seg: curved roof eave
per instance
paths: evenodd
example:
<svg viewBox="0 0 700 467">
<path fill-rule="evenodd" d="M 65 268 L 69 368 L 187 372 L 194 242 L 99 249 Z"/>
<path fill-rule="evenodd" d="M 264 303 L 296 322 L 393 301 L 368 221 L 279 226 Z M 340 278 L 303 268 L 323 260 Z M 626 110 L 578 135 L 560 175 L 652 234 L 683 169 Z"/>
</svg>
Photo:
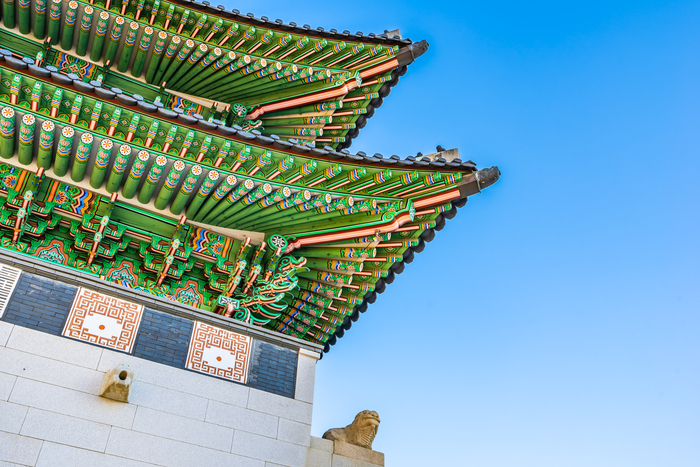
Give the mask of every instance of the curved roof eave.
<svg viewBox="0 0 700 467">
<path fill-rule="evenodd" d="M 415 246 L 409 247 L 403 255 L 403 261 L 395 263 L 389 268 L 390 275 L 384 278 L 379 279 L 375 285 L 375 290 L 366 294 L 360 304 L 354 307 L 353 311 L 336 330 L 324 345 L 323 354 L 328 353 L 333 345 L 352 327 L 352 323 L 358 321 L 361 314 L 367 311 L 368 307 L 376 301 L 377 295 L 383 293 L 386 289 L 386 285 L 393 283 L 396 275 L 403 272 L 406 264 L 410 264 L 413 260 L 416 253 L 420 253 L 425 249 L 425 244 L 431 242 L 435 236 L 435 232 L 444 229 L 446 221 L 455 217 L 458 209 L 466 205 L 469 197 L 465 197 L 452 202 L 452 208 L 438 216 L 435 227 L 425 230 L 419 237 L 420 243 Z M 482 176 L 477 175 L 480 189 L 493 185 L 500 177 L 500 171 L 496 166 L 477 172 Z"/>
<path fill-rule="evenodd" d="M 271 22 L 267 16 L 256 17 L 253 13 L 242 14 L 238 9 L 227 10 L 223 5 L 213 6 L 208 1 L 200 2 L 188 0 L 172 0 L 172 2 L 198 10 L 216 14 L 226 18 L 233 19 L 239 22 L 256 26 L 263 26 L 269 29 L 276 29 L 314 37 L 320 37 L 371 43 L 402 46 L 408 45 L 414 43 L 408 38 L 404 39 L 396 35 L 390 37 L 386 34 L 380 34 L 370 33 L 366 35 L 359 31 L 353 34 L 346 30 L 341 32 L 335 29 L 326 30 L 322 27 L 318 27 L 313 30 L 309 25 L 297 26 L 295 22 L 285 23 L 281 18 Z"/>
</svg>

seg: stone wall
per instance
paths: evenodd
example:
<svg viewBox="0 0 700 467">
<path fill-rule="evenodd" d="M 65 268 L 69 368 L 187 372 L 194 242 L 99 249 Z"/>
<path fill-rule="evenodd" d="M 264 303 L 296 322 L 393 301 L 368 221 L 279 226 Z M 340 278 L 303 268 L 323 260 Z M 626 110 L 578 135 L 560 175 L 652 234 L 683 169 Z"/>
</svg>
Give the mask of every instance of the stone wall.
<svg viewBox="0 0 700 467">
<path fill-rule="evenodd" d="M 19 270 L 18 280 L 4 310 L 0 310 L 0 320 L 10 323 L 58 336 L 62 335 L 66 321 L 80 287 L 40 275 Z M 141 318 L 135 326 L 133 351 L 129 352 L 134 356 L 182 369 L 186 368 L 186 361 L 191 343 L 194 320 L 150 309 L 144 308 Z M 254 388 L 291 398 L 295 398 L 295 392 L 298 351 L 252 338 L 246 385 Z"/>
<path fill-rule="evenodd" d="M 317 350 L 300 347 L 293 351 L 296 340 L 234 323 L 211 323 L 239 327 L 253 335 L 248 383 L 243 385 L 183 368 L 194 330 L 199 320 L 212 322 L 212 317 L 190 314 L 184 306 L 174 309 L 175 314 L 152 309 L 170 310 L 171 304 L 153 299 L 144 310 L 132 353 L 127 353 L 61 336 L 74 299 L 83 285 L 96 289 L 99 284 L 79 275 L 62 275 L 60 271 L 33 271 L 18 276 L 12 297 L 3 298 L 0 325 L 0 467 L 33 466 L 107 466 L 132 467 L 157 465 L 170 467 L 210 465 L 265 467 L 374 467 L 379 453 L 357 456 L 354 450 L 342 451 L 337 444 L 310 436 Z M 120 364 L 129 365 L 135 373 L 129 403 L 116 402 L 98 396 L 105 372 Z M 133 292 L 108 285 L 102 292 L 118 296 Z"/>
<path fill-rule="evenodd" d="M 313 380 L 297 381 L 296 393 L 308 401 L 293 399 L 110 350 L 0 321 L 0 462 L 30 466 L 141 466 L 152 465 L 175 466 L 222 465 L 265 467 L 284 466 L 305 467 L 311 440 L 310 429 L 312 412 Z M 135 371 L 129 404 L 111 401 L 97 396 L 105 372 L 123 362 Z M 313 378 L 316 360 L 313 355 L 299 354 L 297 374 L 304 379 Z"/>
</svg>

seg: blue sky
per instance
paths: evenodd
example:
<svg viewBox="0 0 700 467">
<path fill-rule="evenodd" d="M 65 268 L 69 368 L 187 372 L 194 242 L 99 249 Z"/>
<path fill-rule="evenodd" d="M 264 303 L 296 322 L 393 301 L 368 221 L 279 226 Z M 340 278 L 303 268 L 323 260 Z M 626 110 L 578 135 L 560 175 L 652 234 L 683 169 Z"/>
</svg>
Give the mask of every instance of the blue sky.
<svg viewBox="0 0 700 467">
<path fill-rule="evenodd" d="M 480 167 L 499 166 L 503 176 L 497 184 L 474 197 L 318 364 L 312 435 L 349 423 L 360 409 L 378 410 L 382 420 L 374 448 L 387 454 L 387 466 L 675 467 L 700 466 L 700 246 L 699 184 L 700 166 L 700 3 L 684 1 L 639 1 L 502 2 L 328 2 L 308 4 L 257 1 L 228 4 L 243 11 L 310 25 L 371 33 L 399 27 L 406 38 L 429 40 L 429 52 L 412 65 L 350 149 L 405 156 L 432 152 L 437 144 L 459 148 L 463 159 L 473 159 Z"/>
</svg>

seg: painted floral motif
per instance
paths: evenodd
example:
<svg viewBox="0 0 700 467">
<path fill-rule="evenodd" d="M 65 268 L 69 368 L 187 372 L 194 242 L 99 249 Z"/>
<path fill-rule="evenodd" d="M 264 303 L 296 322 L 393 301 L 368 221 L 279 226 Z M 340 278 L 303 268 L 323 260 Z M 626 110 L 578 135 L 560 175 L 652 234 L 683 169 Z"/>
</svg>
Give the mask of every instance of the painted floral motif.
<svg viewBox="0 0 700 467">
<path fill-rule="evenodd" d="M 47 247 L 37 249 L 35 256 L 40 259 L 59 264 L 67 264 L 67 258 L 63 251 L 63 246 L 60 242 L 56 240 L 52 240 Z"/>
<path fill-rule="evenodd" d="M 60 20 L 61 12 L 61 3 L 54 3 L 52 2 L 50 10 L 50 19 L 55 20 Z"/>
<path fill-rule="evenodd" d="M 132 288 L 137 284 L 137 279 L 133 272 L 133 264 L 129 263 L 124 263 L 121 267 L 111 270 L 107 275 L 107 280 L 127 287 Z"/>
<path fill-rule="evenodd" d="M 89 63 L 61 52 L 55 51 L 55 55 L 50 64 L 57 67 L 61 73 L 67 74 L 72 73 L 78 74 L 82 79 L 87 80 L 93 79 L 97 71 L 97 67 L 95 64 Z M 67 104 L 63 103 L 66 107 L 70 107 L 70 102 Z"/>
<path fill-rule="evenodd" d="M 81 29 L 85 31 L 89 31 L 91 27 L 92 23 L 92 15 L 93 11 L 92 7 L 86 6 L 83 15 L 81 19 Z"/>
<path fill-rule="evenodd" d="M 195 228 L 192 233 L 191 240 L 191 244 L 194 249 L 193 251 L 199 253 L 214 257 L 227 257 L 231 246 L 231 241 L 229 238 L 223 237 L 215 233 L 202 228 Z"/>
<path fill-rule="evenodd" d="M 89 211 L 95 199 L 95 195 L 89 191 L 60 182 L 53 199 L 57 206 L 65 210 L 81 215 Z"/>
<path fill-rule="evenodd" d="M 188 281 L 187 285 L 183 288 L 175 290 L 174 296 L 175 300 L 181 303 L 188 305 L 198 307 L 203 301 L 203 295 L 199 292 L 197 287 L 197 283 L 193 281 Z"/>
</svg>

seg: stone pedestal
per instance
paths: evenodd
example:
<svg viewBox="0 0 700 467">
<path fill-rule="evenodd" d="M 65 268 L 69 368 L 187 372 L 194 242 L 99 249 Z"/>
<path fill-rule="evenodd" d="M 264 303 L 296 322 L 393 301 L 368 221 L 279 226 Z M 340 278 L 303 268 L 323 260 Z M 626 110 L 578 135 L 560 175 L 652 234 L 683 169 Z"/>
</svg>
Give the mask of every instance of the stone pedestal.
<svg viewBox="0 0 700 467">
<path fill-rule="evenodd" d="M 336 466 L 335 458 L 338 456 L 358 461 L 375 465 L 384 466 L 384 454 L 376 451 L 357 446 L 340 441 L 334 441 L 334 447 L 333 452 L 334 461 L 333 465 Z M 365 464 L 346 463 L 342 465 L 354 466 L 356 465 L 360 466 Z"/>
<path fill-rule="evenodd" d="M 306 462 L 306 467 L 371 467 L 384 466 L 384 454 L 379 452 L 338 441 L 332 441 L 315 437 L 311 437 L 311 442 L 307 453 Z"/>
</svg>

